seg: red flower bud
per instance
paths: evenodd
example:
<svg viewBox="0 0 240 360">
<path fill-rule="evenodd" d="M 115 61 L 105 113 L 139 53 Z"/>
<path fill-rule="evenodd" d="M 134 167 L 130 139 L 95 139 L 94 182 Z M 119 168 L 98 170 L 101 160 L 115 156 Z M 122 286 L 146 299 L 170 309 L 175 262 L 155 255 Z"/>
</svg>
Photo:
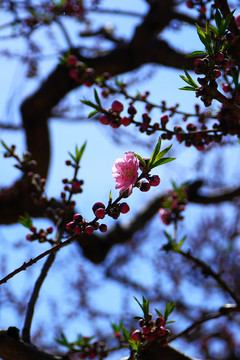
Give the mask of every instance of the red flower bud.
<svg viewBox="0 0 240 360">
<path fill-rule="evenodd" d="M 116 100 L 116 101 L 113 102 L 111 108 L 112 106 L 112 110 L 119 113 L 123 111 L 124 108 L 122 103 Z"/>
</svg>

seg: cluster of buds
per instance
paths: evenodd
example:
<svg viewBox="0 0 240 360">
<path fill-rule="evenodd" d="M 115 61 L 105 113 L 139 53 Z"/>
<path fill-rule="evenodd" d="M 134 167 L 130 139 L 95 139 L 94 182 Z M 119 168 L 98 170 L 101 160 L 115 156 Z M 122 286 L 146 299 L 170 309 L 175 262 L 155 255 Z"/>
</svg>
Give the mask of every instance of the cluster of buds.
<svg viewBox="0 0 240 360">
<path fill-rule="evenodd" d="M 231 135 L 238 134 L 239 136 L 240 130 L 240 117 L 237 113 L 236 115 L 233 110 L 226 105 L 224 103 L 221 107 L 220 111 L 218 113 L 218 118 L 219 124 L 216 123 L 212 126 L 216 129 L 223 131 L 224 134 L 230 133 Z"/>
<path fill-rule="evenodd" d="M 47 239 L 47 236 L 53 232 L 53 227 L 51 226 L 46 229 L 47 230 L 41 229 L 38 232 L 35 226 L 32 226 L 29 228 L 32 233 L 27 235 L 26 238 L 29 241 L 33 241 L 37 240 L 41 243 L 45 242 L 49 242 L 52 243 L 52 241 L 51 239 Z"/>
<path fill-rule="evenodd" d="M 110 207 L 108 211 L 108 215 L 114 219 L 118 219 L 121 213 L 124 214 L 128 213 L 130 209 L 129 205 L 125 202 L 121 203 L 119 203 L 114 205 Z"/>
<path fill-rule="evenodd" d="M 177 141 L 181 143 L 184 142 L 186 147 L 189 147 L 193 145 L 196 149 L 200 151 L 204 150 L 205 146 L 206 145 L 210 144 L 212 142 L 220 142 L 222 138 L 220 131 L 222 131 L 222 128 L 216 122 L 213 126 L 213 130 L 208 129 L 208 127 L 204 124 L 201 125 L 200 129 L 198 129 L 196 125 L 192 123 L 190 123 L 186 125 L 187 132 L 182 131 L 184 130 L 179 126 L 175 126 L 174 129 L 176 136 Z M 215 130 L 219 128 L 219 132 Z"/>
<path fill-rule="evenodd" d="M 31 176 L 31 175 L 37 164 L 37 162 L 36 161 L 32 159 L 32 155 L 31 153 L 27 151 L 23 153 L 22 159 L 19 158 L 15 152 L 16 147 L 17 146 L 13 145 L 4 153 L 4 157 L 7 158 L 13 157 L 19 162 L 13 166 L 20 170 L 22 171 L 22 172 Z"/>
<path fill-rule="evenodd" d="M 140 191 L 145 192 L 149 191 L 151 187 L 155 187 L 159 185 L 161 180 L 160 181 L 160 177 L 158 175 L 154 175 L 146 174 L 145 179 L 137 182 L 136 187 L 138 187 Z"/>
<path fill-rule="evenodd" d="M 89 342 L 87 337 L 84 337 L 86 343 L 81 346 L 81 351 L 77 350 L 68 354 L 68 358 L 71 360 L 90 359 L 95 359 L 98 355 L 100 359 L 107 357 L 107 352 L 105 349 L 105 344 L 103 341 L 95 342 L 91 344 Z"/>
<path fill-rule="evenodd" d="M 139 167 L 142 172 L 142 176 L 144 176 L 144 179 L 136 183 L 136 187 L 138 187 L 140 191 L 145 192 L 149 191 L 151 187 L 155 187 L 159 185 L 161 180 L 160 181 L 160 177 L 157 175 L 151 175 L 147 167 L 145 168 L 143 164 L 140 161 Z M 146 159 L 144 159 L 146 166 L 148 166 L 149 159 L 144 158 Z"/>
<path fill-rule="evenodd" d="M 212 102 L 213 98 L 209 91 L 205 89 L 207 85 L 214 89 L 218 89 L 218 84 L 216 79 L 220 78 L 222 74 L 221 72 L 222 70 L 225 76 L 229 75 L 233 77 L 234 71 L 237 75 L 237 71 L 233 61 L 230 61 L 226 54 L 220 52 L 212 56 L 207 55 L 203 58 L 199 58 L 195 59 L 194 65 L 194 69 L 196 74 L 202 74 L 206 77 L 197 79 L 201 86 L 196 89 L 196 97 L 200 97 L 206 107 L 210 106 Z M 226 84 L 224 84 L 223 89 L 224 92 L 229 92 L 232 88 Z M 232 35 L 230 33 L 226 35 L 226 38 L 221 41 L 229 42 L 230 40 L 227 39 L 227 35 L 230 36 Z"/>
<path fill-rule="evenodd" d="M 130 123 L 131 122 L 129 118 L 126 117 L 122 118 L 121 119 L 120 113 L 123 111 L 124 107 L 122 103 L 116 100 L 112 103 L 111 108 L 107 110 L 105 114 L 103 114 L 100 118 L 100 122 L 104 125 L 108 125 L 108 124 L 113 128 L 118 128 L 123 124 L 124 126 L 128 126 Z"/>
<path fill-rule="evenodd" d="M 203 21 L 206 19 L 207 7 L 207 2 L 208 4 L 209 0 L 187 0 L 185 4 L 189 9 L 193 9 L 197 11 L 198 11 L 199 15 L 198 20 Z"/>
<path fill-rule="evenodd" d="M 142 123 L 137 125 L 140 125 L 139 130 L 142 133 L 147 133 L 145 134 L 150 135 L 152 134 L 159 129 L 159 123 L 155 123 L 152 125 L 150 125 L 151 119 L 147 113 L 143 113 L 142 116 Z"/>
<path fill-rule="evenodd" d="M 83 62 L 79 61 L 75 55 L 70 55 L 67 60 L 67 64 L 69 67 L 69 75 L 72 79 L 81 84 L 83 84 L 88 87 L 91 87 L 95 82 L 95 70 L 91 68 L 86 67 L 86 66 Z"/>
<path fill-rule="evenodd" d="M 82 186 L 84 183 L 84 181 L 82 180 L 72 179 L 74 180 L 69 180 L 65 178 L 62 181 L 64 185 L 65 183 L 64 190 L 66 192 L 70 192 L 71 194 L 75 194 L 82 193 Z M 61 194 L 61 196 L 64 200 L 66 196 L 66 195 L 63 191 Z"/>
<path fill-rule="evenodd" d="M 102 219 L 105 217 L 106 213 L 111 217 L 114 219 L 116 219 L 120 216 L 121 212 L 122 214 L 126 214 L 130 209 L 129 205 L 125 202 L 114 204 L 115 205 L 111 204 L 106 210 L 104 204 L 100 202 L 98 202 L 93 205 L 92 209 L 97 219 Z"/>
<path fill-rule="evenodd" d="M 75 15 L 80 16 L 78 15 L 83 15 L 84 8 L 83 7 L 82 0 L 68 0 L 64 1 L 61 1 L 59 5 L 55 4 L 54 4 L 49 7 L 49 11 L 57 15 L 61 15 L 61 14 L 73 16 Z"/>
<path fill-rule="evenodd" d="M 131 339 L 135 341 L 140 341 L 141 343 L 145 343 L 146 341 L 151 342 L 155 341 L 159 343 L 161 346 L 166 347 L 168 344 L 168 338 L 170 334 L 170 330 L 166 328 L 165 327 L 165 320 L 164 318 L 160 316 L 155 319 L 157 320 L 152 320 L 152 315 L 148 314 L 148 320 L 147 322 L 144 318 L 139 320 L 139 324 L 141 328 L 141 330 L 138 329 L 134 331 L 131 335 Z"/>
<path fill-rule="evenodd" d="M 134 120 L 134 116 L 136 115 L 137 111 L 135 107 L 131 104 L 129 106 L 127 110 L 128 114 L 128 116 L 121 116 L 120 114 L 124 109 L 123 104 L 116 100 L 112 103 L 110 110 L 109 108 L 100 118 L 100 122 L 104 125 L 109 125 L 113 128 L 118 128 L 122 125 L 124 126 L 128 126 L 132 123 L 139 127 L 139 131 L 148 135 L 150 135 L 156 132 L 159 128 L 159 123 L 155 123 L 152 125 L 150 125 L 151 119 L 147 113 L 142 114 L 142 120 L 141 122 L 137 121 Z"/>
<path fill-rule="evenodd" d="M 41 201 L 44 197 L 43 193 L 45 188 L 46 179 L 41 177 L 40 175 L 35 173 L 35 169 L 37 165 L 36 161 L 32 159 L 32 154 L 27 151 L 23 154 L 22 159 L 17 155 L 15 151 L 16 147 L 17 146 L 13 145 L 9 148 L 4 143 L 4 147 L 8 150 L 4 153 L 4 157 L 7 158 L 13 157 L 17 160 L 17 164 L 13 165 L 18 169 L 23 172 L 25 176 L 24 176 L 22 185 L 26 187 L 28 186 L 32 197 L 35 202 Z"/>
<path fill-rule="evenodd" d="M 201 59 L 199 58 L 195 59 L 194 66 L 194 70 L 196 74 L 203 74 L 207 76 L 208 78 L 208 80 L 213 80 L 220 77 L 221 75 L 220 67 L 215 63 L 215 65 L 213 65 L 212 59 L 211 59 L 208 54 L 207 56 Z M 219 53 L 216 58 L 216 62 L 218 60 L 220 60 L 222 63 L 224 59 L 224 55 L 220 53 Z"/>
<path fill-rule="evenodd" d="M 86 234 L 91 235 L 93 232 L 94 231 L 99 229 L 102 232 L 106 232 L 107 230 L 107 225 L 103 224 L 100 225 L 97 221 L 90 222 L 90 223 L 83 219 L 82 215 L 78 214 L 75 214 L 72 221 L 66 224 L 66 229 L 71 233 L 77 235 L 81 235 Z"/>
<path fill-rule="evenodd" d="M 181 214 L 185 209 L 185 207 L 188 201 L 187 198 L 187 187 L 183 184 L 177 191 L 169 190 L 163 203 L 163 208 L 159 208 L 159 213 L 161 221 L 166 225 L 170 225 L 172 221 L 182 220 L 183 218 L 182 214 Z"/>
</svg>

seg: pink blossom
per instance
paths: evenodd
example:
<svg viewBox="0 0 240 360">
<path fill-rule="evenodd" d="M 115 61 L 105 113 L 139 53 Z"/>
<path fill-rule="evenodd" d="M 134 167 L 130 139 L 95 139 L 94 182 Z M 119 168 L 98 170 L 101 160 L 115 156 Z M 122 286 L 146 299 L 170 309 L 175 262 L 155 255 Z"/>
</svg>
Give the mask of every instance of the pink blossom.
<svg viewBox="0 0 240 360">
<path fill-rule="evenodd" d="M 128 195 L 132 194 L 133 187 L 138 177 L 138 174 L 139 162 L 138 158 L 134 156 L 134 152 L 126 152 L 123 159 L 117 159 L 114 164 L 112 168 L 112 172 L 114 179 L 115 177 L 116 184 L 115 188 L 120 190 L 120 194 L 121 194 L 128 189 Z"/>
<path fill-rule="evenodd" d="M 168 210 L 161 208 L 160 207 L 159 213 L 161 221 L 166 225 L 169 225 L 171 221 L 171 212 Z"/>
</svg>

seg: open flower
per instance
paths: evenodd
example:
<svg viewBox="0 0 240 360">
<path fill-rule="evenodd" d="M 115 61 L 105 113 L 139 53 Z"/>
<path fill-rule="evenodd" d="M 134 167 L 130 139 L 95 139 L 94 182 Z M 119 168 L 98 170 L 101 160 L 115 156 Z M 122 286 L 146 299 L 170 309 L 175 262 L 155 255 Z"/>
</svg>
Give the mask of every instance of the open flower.
<svg viewBox="0 0 240 360">
<path fill-rule="evenodd" d="M 112 168 L 112 174 L 115 179 L 116 183 L 116 184 L 115 188 L 120 190 L 120 194 L 121 194 L 128 189 L 128 195 L 132 194 L 133 187 L 136 182 L 138 175 L 139 162 L 138 158 L 134 156 L 134 152 L 126 152 L 123 159 L 117 159 L 114 164 Z"/>
</svg>

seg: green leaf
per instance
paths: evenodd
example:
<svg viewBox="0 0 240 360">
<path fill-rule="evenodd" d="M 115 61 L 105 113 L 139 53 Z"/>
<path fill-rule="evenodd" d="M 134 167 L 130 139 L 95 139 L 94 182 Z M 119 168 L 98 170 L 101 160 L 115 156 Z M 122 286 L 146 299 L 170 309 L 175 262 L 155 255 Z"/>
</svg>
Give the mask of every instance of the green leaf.
<svg viewBox="0 0 240 360">
<path fill-rule="evenodd" d="M 169 302 L 171 303 L 166 303 L 165 311 L 164 314 L 164 318 L 166 322 L 169 316 L 173 311 L 175 307 L 176 304 L 173 302 Z"/>
<path fill-rule="evenodd" d="M 176 159 L 177 158 L 164 158 L 162 159 L 161 159 L 155 162 L 153 166 L 150 167 L 153 168 L 167 163 L 172 161 Z"/>
<path fill-rule="evenodd" d="M 149 298 L 145 299 L 143 295 L 142 297 L 143 303 L 143 309 L 144 315 L 146 320 L 148 320 L 149 308 Z"/>
<path fill-rule="evenodd" d="M 157 154 L 156 160 L 158 160 L 162 158 L 163 158 L 164 155 L 171 149 L 172 145 L 169 146 L 161 151 L 158 155 Z"/>
<path fill-rule="evenodd" d="M 97 110 L 100 110 L 99 106 L 88 100 L 80 100 L 82 103 L 93 108 Z"/>
<path fill-rule="evenodd" d="M 140 346 L 140 342 L 139 341 L 137 342 L 132 339 L 129 339 L 128 342 L 130 346 L 130 347 L 136 351 L 138 351 L 138 350 Z"/>
<path fill-rule="evenodd" d="M 122 328 L 123 321 L 121 320 L 118 325 L 111 323 L 111 325 L 114 331 L 116 332 L 120 332 Z"/>
<path fill-rule="evenodd" d="M 60 344 L 64 346 L 69 348 L 71 346 L 69 342 L 68 342 L 66 337 L 64 333 L 62 331 L 61 336 L 61 338 L 55 338 L 55 341 Z"/>
<path fill-rule="evenodd" d="M 217 27 L 220 32 L 221 32 L 222 24 L 222 17 L 220 12 L 217 8 L 215 15 L 215 22 Z"/>
<path fill-rule="evenodd" d="M 189 54 L 185 56 L 187 57 L 187 58 L 200 56 L 204 56 L 208 54 L 207 53 L 203 51 L 194 51 Z"/>
<path fill-rule="evenodd" d="M 100 108 L 101 106 L 101 104 L 100 99 L 98 95 L 97 91 L 94 87 L 94 94 L 96 102 L 99 106 Z"/>
<path fill-rule="evenodd" d="M 187 237 L 188 236 L 184 236 L 179 242 L 177 245 L 178 250 L 180 250 Z"/>
<path fill-rule="evenodd" d="M 116 76 L 115 78 L 115 82 L 116 86 L 117 86 L 121 88 L 123 84 L 123 81 L 119 80 Z"/>
<path fill-rule="evenodd" d="M 219 32 L 218 29 L 211 25 L 209 25 L 209 27 L 213 33 L 217 35 L 218 36 L 219 36 Z"/>
<path fill-rule="evenodd" d="M 69 152 L 68 153 L 72 159 L 75 163 L 77 162 L 75 157 L 74 156 L 74 155 Z"/>
<path fill-rule="evenodd" d="M 80 162 L 83 154 L 86 147 L 86 143 L 88 142 L 85 141 L 81 148 L 80 147 L 79 151 L 76 145 L 76 162 L 78 166 Z"/>
<path fill-rule="evenodd" d="M 2 139 L 1 142 L 1 143 L 5 149 L 9 152 L 12 151 L 10 149 Z"/>
<path fill-rule="evenodd" d="M 154 161 L 159 154 L 159 153 L 161 146 L 161 139 L 160 136 L 157 144 L 154 149 L 150 159 L 149 162 L 149 166 L 151 169 L 151 165 L 155 162 Z"/>
<path fill-rule="evenodd" d="M 181 78 L 195 89 L 198 87 L 198 86 L 191 77 L 185 69 L 184 70 L 186 77 L 182 75 L 180 75 Z"/>
<path fill-rule="evenodd" d="M 137 302 L 143 311 L 144 311 L 142 304 L 140 303 L 138 299 L 134 296 L 134 298 Z"/>
<path fill-rule="evenodd" d="M 136 156 L 140 161 L 143 165 L 144 166 L 146 166 L 146 163 L 144 159 L 139 155 L 135 153 L 134 152 L 134 156 Z"/>
<path fill-rule="evenodd" d="M 122 332 L 124 337 L 128 342 L 130 338 L 130 334 L 126 328 L 122 327 Z"/>
<path fill-rule="evenodd" d="M 236 89 L 238 89 L 238 85 L 239 71 L 236 72 L 231 69 L 231 75 L 233 79 L 234 84 Z"/>
<path fill-rule="evenodd" d="M 178 193 L 178 189 L 179 190 L 175 182 L 173 181 L 172 180 L 172 185 L 173 187 L 175 192 Z"/>
<path fill-rule="evenodd" d="M 212 46 L 208 36 L 206 34 L 203 30 L 203 29 L 200 28 L 198 24 L 196 24 L 197 30 L 198 35 L 201 41 L 204 45 L 209 54 L 212 54 Z"/>
<path fill-rule="evenodd" d="M 188 86 L 183 87 L 179 88 L 179 90 L 195 91 L 194 92 L 197 90 L 195 88 Z"/>
<path fill-rule="evenodd" d="M 228 14 L 226 18 L 225 23 L 223 28 L 224 32 L 224 34 L 230 24 L 231 21 L 233 17 L 233 15 L 235 11 L 234 9 L 233 11 Z"/>
<path fill-rule="evenodd" d="M 229 49 L 232 45 L 232 43 L 230 42 L 228 42 L 222 46 L 221 51 L 223 53 L 224 53 L 229 50 Z"/>
<path fill-rule="evenodd" d="M 162 313 L 157 309 L 155 307 L 155 310 L 158 316 L 162 317 L 163 318 L 164 317 Z"/>
<path fill-rule="evenodd" d="M 210 43 L 211 41 L 211 34 L 210 27 L 208 22 L 206 22 L 206 30 L 205 35 L 206 33 L 206 38 Z"/>
<path fill-rule="evenodd" d="M 33 223 L 30 216 L 26 211 L 23 216 L 20 216 L 18 222 L 24 226 L 29 229 L 33 224 Z"/>
<path fill-rule="evenodd" d="M 90 118 L 97 114 L 98 113 L 100 112 L 97 110 L 95 110 L 93 111 L 90 113 L 89 112 L 88 118 Z"/>
</svg>

